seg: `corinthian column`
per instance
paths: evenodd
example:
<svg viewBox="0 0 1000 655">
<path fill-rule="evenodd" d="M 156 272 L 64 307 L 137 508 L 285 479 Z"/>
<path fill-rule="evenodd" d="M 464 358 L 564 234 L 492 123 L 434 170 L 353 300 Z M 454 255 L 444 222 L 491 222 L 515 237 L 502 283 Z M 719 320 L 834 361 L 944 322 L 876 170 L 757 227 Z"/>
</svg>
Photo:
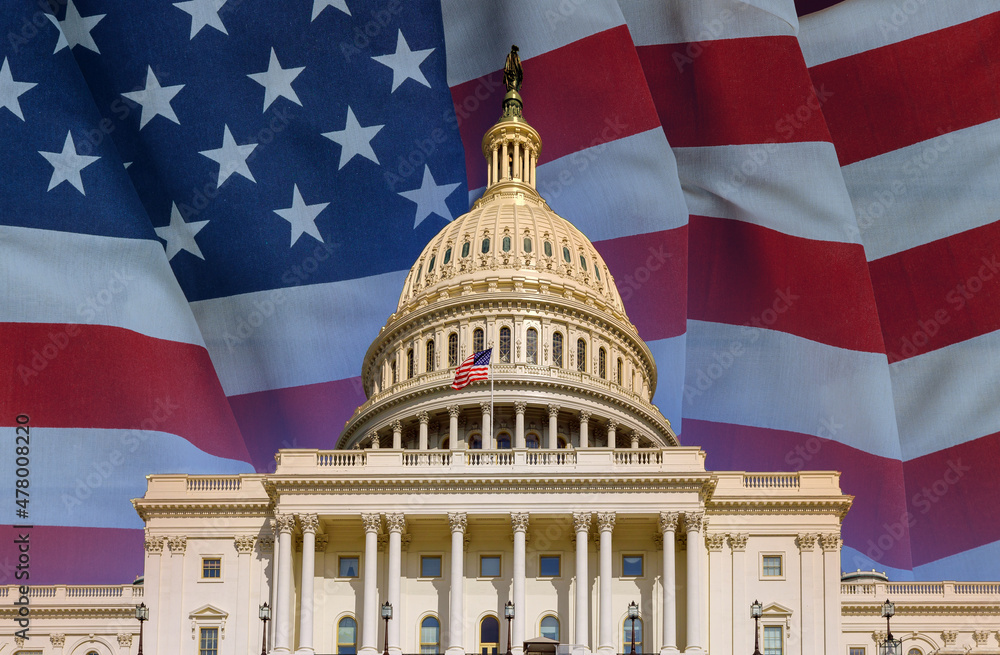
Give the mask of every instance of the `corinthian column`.
<svg viewBox="0 0 1000 655">
<path fill-rule="evenodd" d="M 558 446 L 558 428 L 557 421 L 560 408 L 558 405 L 550 404 L 547 406 L 549 418 L 548 445 L 548 449 L 556 449 Z"/>
<path fill-rule="evenodd" d="M 446 408 L 449 414 L 449 444 L 451 450 L 458 450 L 460 446 L 459 442 L 458 427 L 458 423 L 460 411 L 460 407 L 457 405 L 451 405 Z"/>
<path fill-rule="evenodd" d="M 663 643 L 660 649 L 661 655 L 674 655 L 679 652 L 677 645 L 676 578 L 675 545 L 675 538 L 679 517 L 678 512 L 661 512 L 659 516 L 659 526 L 662 534 L 663 554 L 662 560 L 663 574 L 662 604 L 663 638 Z"/>
<path fill-rule="evenodd" d="M 575 629 L 575 642 L 584 647 L 586 652 L 590 652 L 589 607 L 589 588 L 588 541 L 592 512 L 575 512 L 573 516 L 576 539 L 576 571 L 575 590 L 576 606 Z"/>
<path fill-rule="evenodd" d="M 465 655 L 466 651 L 464 641 L 464 538 L 467 525 L 467 515 L 463 513 L 449 513 L 448 518 L 451 531 L 451 573 L 450 577 L 449 642 L 446 655 Z"/>
<path fill-rule="evenodd" d="M 523 401 L 516 401 L 514 404 L 516 414 L 515 415 L 515 448 L 519 449 L 523 449 L 526 447 L 524 427 L 524 415 L 527 407 L 527 403 Z"/>
<path fill-rule="evenodd" d="M 687 533 L 687 646 L 684 653 L 691 654 L 699 654 L 704 652 L 702 640 L 702 608 L 703 604 L 702 591 L 704 541 L 701 535 L 702 525 L 704 514 L 700 512 L 689 512 L 684 514 L 684 523 Z"/>
<path fill-rule="evenodd" d="M 517 645 L 512 647 L 512 652 L 518 655 L 523 652 L 524 632 L 524 617 L 526 613 L 525 596 L 526 564 L 526 532 L 529 520 L 529 513 L 512 513 L 511 518 L 513 533 L 513 601 L 516 609 L 512 627 L 512 642 Z"/>
<path fill-rule="evenodd" d="M 494 448 L 492 427 L 491 420 L 491 403 L 487 402 L 480 403 L 482 412 L 482 448 L 485 450 Z"/>
<path fill-rule="evenodd" d="M 589 447 L 589 434 L 588 436 L 589 420 L 592 413 L 585 411 L 580 411 L 579 438 L 579 448 L 585 448 Z"/>
<path fill-rule="evenodd" d="M 418 449 L 425 452 L 428 448 L 428 430 L 429 416 L 427 412 L 423 411 L 416 414 L 419 422 L 419 438 Z"/>
<path fill-rule="evenodd" d="M 302 562 L 301 564 L 300 605 L 299 647 L 295 652 L 300 655 L 309 655 L 314 652 L 313 641 L 314 593 L 315 535 L 318 524 L 318 517 L 314 514 L 299 514 L 298 519 L 303 536 Z"/>
<path fill-rule="evenodd" d="M 399 655 L 402 651 L 400 641 L 400 623 L 403 617 L 400 599 L 401 561 L 402 533 L 405 526 L 405 519 L 402 513 L 386 514 L 386 522 L 388 530 L 388 545 L 389 549 L 388 562 L 388 578 L 387 582 L 388 590 L 388 601 L 393 607 L 393 619 L 388 622 L 387 642 L 389 651 L 392 655 Z"/>
<path fill-rule="evenodd" d="M 613 512 L 599 512 L 597 517 L 600 534 L 599 568 L 600 572 L 599 595 L 599 625 L 598 650 L 601 655 L 612 655 L 616 652 L 614 635 L 612 611 L 612 533 L 617 515 Z"/>
<path fill-rule="evenodd" d="M 276 514 L 275 518 L 278 528 L 278 565 L 276 607 L 275 653 L 291 653 L 291 620 L 294 602 L 291 591 L 292 561 L 292 544 L 291 535 L 294 524 L 294 516 L 290 514 Z"/>
<path fill-rule="evenodd" d="M 365 551 L 363 597 L 362 630 L 362 647 L 359 652 L 363 655 L 377 655 L 377 632 L 380 619 L 377 595 L 377 552 L 378 532 L 381 521 L 381 515 L 373 513 L 361 515 L 365 532 Z"/>
</svg>

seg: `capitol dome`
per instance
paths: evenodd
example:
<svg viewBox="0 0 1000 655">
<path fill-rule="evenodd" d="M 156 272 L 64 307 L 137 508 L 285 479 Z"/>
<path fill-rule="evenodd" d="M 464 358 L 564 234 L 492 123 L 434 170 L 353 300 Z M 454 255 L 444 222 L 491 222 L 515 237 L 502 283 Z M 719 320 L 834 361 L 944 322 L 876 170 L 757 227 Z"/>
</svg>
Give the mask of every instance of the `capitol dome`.
<svg viewBox="0 0 1000 655">
<path fill-rule="evenodd" d="M 535 170 L 542 143 L 539 133 L 524 120 L 518 84 L 509 85 L 499 121 L 483 136 L 482 149 L 488 171 L 486 191 L 469 212 L 449 223 L 427 244 L 407 275 L 397 307 L 365 355 L 362 376 L 367 400 L 346 423 L 337 448 L 391 448 L 423 451 L 588 448 L 656 448 L 679 445 L 669 423 L 651 402 L 656 384 L 656 370 L 652 355 L 628 317 L 608 266 L 587 236 L 553 211 L 536 190 Z M 456 390 L 451 387 L 456 368 L 472 353 L 492 348 L 492 379 Z"/>
</svg>

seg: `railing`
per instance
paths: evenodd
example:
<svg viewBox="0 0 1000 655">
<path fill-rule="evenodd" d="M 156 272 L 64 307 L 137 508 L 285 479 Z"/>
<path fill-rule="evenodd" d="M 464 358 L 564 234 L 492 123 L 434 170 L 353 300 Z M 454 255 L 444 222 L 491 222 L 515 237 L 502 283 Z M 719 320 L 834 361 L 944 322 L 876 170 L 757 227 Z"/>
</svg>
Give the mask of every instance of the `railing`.
<svg viewBox="0 0 1000 655">
<path fill-rule="evenodd" d="M 452 457 L 450 452 L 403 452 L 403 466 L 451 466 Z"/>
<path fill-rule="evenodd" d="M 905 582 L 845 583 L 841 584 L 841 594 L 849 596 L 865 596 L 875 600 L 880 600 L 887 596 L 914 596 L 932 598 L 948 598 L 959 595 L 989 595 L 1000 596 L 1000 583 L 946 582 Z"/>
<path fill-rule="evenodd" d="M 561 450 L 553 451 L 528 450 L 525 457 L 527 465 L 574 465 L 577 461 L 576 453 L 572 451 Z"/>
<path fill-rule="evenodd" d="M 68 598 L 96 598 L 123 599 L 142 598 L 144 589 L 141 585 L 60 585 L 29 586 L 27 595 L 31 598 L 51 598 L 55 599 Z M 7 597 L 16 596 L 20 593 L 17 585 L 0 587 L 0 597 Z"/>
<path fill-rule="evenodd" d="M 745 488 L 752 489 L 765 489 L 772 488 L 777 489 L 798 488 L 800 483 L 800 479 L 797 473 L 775 474 L 747 474 L 743 476 L 743 484 Z"/>
<path fill-rule="evenodd" d="M 223 477 L 189 477 L 187 480 L 187 491 L 192 492 L 215 491 L 239 491 L 241 488 L 241 478 L 238 476 L 227 476 Z"/>
<path fill-rule="evenodd" d="M 366 465 L 366 452 L 336 451 L 329 451 L 327 452 L 320 452 L 317 456 L 317 465 L 327 467 L 327 466 L 344 468 L 349 467 L 362 467 Z"/>
<path fill-rule="evenodd" d="M 660 464 L 662 461 L 662 454 L 660 451 L 631 449 L 627 450 L 614 450 L 614 463 L 618 465 L 637 465 Z"/>
<path fill-rule="evenodd" d="M 514 455 L 512 451 L 465 451 L 466 465 L 471 466 L 510 465 L 514 464 Z"/>
<path fill-rule="evenodd" d="M 994 583 L 955 583 L 954 590 L 956 594 L 1000 594 L 1000 584 Z"/>
</svg>

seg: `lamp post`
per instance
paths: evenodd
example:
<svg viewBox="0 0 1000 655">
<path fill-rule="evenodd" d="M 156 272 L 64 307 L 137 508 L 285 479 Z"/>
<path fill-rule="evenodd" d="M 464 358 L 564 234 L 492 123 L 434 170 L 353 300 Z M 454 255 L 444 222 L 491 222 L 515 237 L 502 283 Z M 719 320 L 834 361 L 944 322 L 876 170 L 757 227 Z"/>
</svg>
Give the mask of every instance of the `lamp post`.
<svg viewBox="0 0 1000 655">
<path fill-rule="evenodd" d="M 262 650 L 260 655 L 266 655 L 267 635 L 267 623 L 271 617 L 271 609 L 266 601 L 265 603 L 259 606 L 259 617 L 263 624 Z"/>
<path fill-rule="evenodd" d="M 385 630 L 384 651 L 383 655 L 388 655 L 388 622 L 392 617 L 393 609 L 391 604 L 387 601 L 381 606 L 381 616 L 385 622 Z"/>
<path fill-rule="evenodd" d="M 893 639 L 890 626 L 890 620 L 894 613 L 894 604 L 887 599 L 881 606 L 882 616 L 886 619 L 887 625 L 887 631 L 885 640 L 881 644 L 880 655 L 900 655 L 901 651 L 901 640 L 897 639 Z"/>
<path fill-rule="evenodd" d="M 633 600 L 628 607 L 628 617 L 631 623 L 631 646 L 630 655 L 635 655 L 635 624 L 639 615 L 638 606 Z"/>
<path fill-rule="evenodd" d="M 143 624 L 149 617 L 149 610 L 144 603 L 141 603 L 135 607 L 135 617 L 140 623 L 140 631 L 138 649 L 138 655 L 142 655 L 143 651 Z"/>
<path fill-rule="evenodd" d="M 755 646 L 753 655 L 761 655 L 759 647 L 759 620 L 762 615 L 762 606 L 756 599 L 751 605 L 751 616 L 755 622 Z"/>
<path fill-rule="evenodd" d="M 515 607 L 512 601 L 508 601 L 505 605 L 504 610 L 504 615 L 508 622 L 507 645 L 506 655 L 511 655 L 512 652 L 511 647 L 511 629 L 512 621 L 515 616 Z"/>
</svg>

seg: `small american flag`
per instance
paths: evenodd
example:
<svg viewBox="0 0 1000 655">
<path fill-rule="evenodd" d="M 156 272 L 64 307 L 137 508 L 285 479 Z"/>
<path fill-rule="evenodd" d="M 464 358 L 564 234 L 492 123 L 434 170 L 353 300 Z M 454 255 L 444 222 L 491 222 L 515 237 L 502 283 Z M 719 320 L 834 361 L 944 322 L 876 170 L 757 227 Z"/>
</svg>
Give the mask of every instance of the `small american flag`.
<svg viewBox="0 0 1000 655">
<path fill-rule="evenodd" d="M 492 349 L 485 350 L 476 352 L 468 357 L 456 370 L 455 376 L 452 387 L 457 390 L 463 388 L 473 381 L 478 380 L 484 380 L 488 378 Z"/>
</svg>

